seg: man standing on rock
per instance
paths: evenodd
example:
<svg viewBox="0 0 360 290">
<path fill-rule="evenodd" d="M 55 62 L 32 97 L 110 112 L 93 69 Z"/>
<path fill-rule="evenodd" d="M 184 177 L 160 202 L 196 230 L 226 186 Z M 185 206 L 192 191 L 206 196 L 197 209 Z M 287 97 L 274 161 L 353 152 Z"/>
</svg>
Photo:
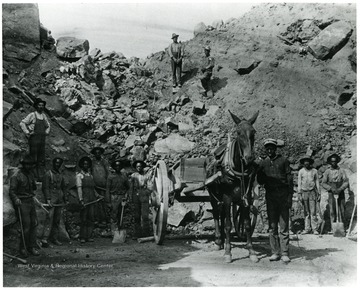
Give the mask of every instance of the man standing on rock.
<svg viewBox="0 0 360 290">
<path fill-rule="evenodd" d="M 208 91 L 210 95 L 210 97 L 213 97 L 213 93 L 211 80 L 213 68 L 214 68 L 215 62 L 214 58 L 210 56 L 210 52 L 211 50 L 210 46 L 205 46 L 204 49 L 205 56 L 201 70 L 202 73 L 200 77 L 201 82 L 203 87 L 205 91 L 205 95 L 208 95 Z"/>
<path fill-rule="evenodd" d="M 317 211 L 316 213 L 317 204 L 320 200 L 320 189 L 318 173 L 316 169 L 311 167 L 314 161 L 310 156 L 305 156 L 299 160 L 304 167 L 299 170 L 298 177 L 298 192 L 299 200 L 303 202 L 304 206 L 305 224 L 305 228 L 302 234 L 310 234 L 311 232 L 316 235 L 319 235 L 318 228 L 319 226 L 317 222 Z"/>
<path fill-rule="evenodd" d="M 21 228 L 20 254 L 24 257 L 28 257 L 28 252 L 38 257 L 39 253 L 36 248 L 37 247 L 36 240 L 37 217 L 34 199 L 35 195 L 36 185 L 35 179 L 32 173 L 32 169 L 35 163 L 31 156 L 27 155 L 20 161 L 22 168 L 11 177 L 10 184 L 9 195 L 16 209 Z"/>
<path fill-rule="evenodd" d="M 106 188 L 106 184 L 109 173 L 109 164 L 102 156 L 105 151 L 105 149 L 101 147 L 94 147 L 90 152 L 95 156 L 92 160 L 92 173 L 95 185 L 96 190 L 101 196 L 105 196 Z M 108 222 L 109 222 L 107 214 L 106 205 L 104 199 L 96 204 L 96 209 L 95 213 L 96 223 L 99 223 L 101 227 L 105 228 Z"/>
<path fill-rule="evenodd" d="M 48 170 L 45 174 L 43 179 L 42 188 L 43 193 L 46 201 L 49 206 L 49 213 L 46 220 L 45 228 L 43 237 L 42 242 L 43 247 L 49 247 L 48 241 L 51 234 L 52 236 L 52 243 L 59 246 L 63 244 L 58 240 L 60 227 L 60 223 L 62 214 L 63 207 L 67 202 L 67 198 L 65 193 L 66 189 L 64 175 L 59 171 L 63 163 L 63 159 L 59 157 L 55 157 L 52 162 L 52 169 Z"/>
<path fill-rule="evenodd" d="M 35 178 L 40 181 L 42 177 L 45 166 L 45 140 L 50 131 L 50 124 L 44 112 L 46 104 L 46 102 L 39 98 L 34 102 L 35 111 L 31 113 L 20 122 L 20 126 L 25 134 L 29 141 L 29 153 L 36 163 L 35 174 Z"/>
<path fill-rule="evenodd" d="M 329 195 L 328 196 L 328 201 L 330 210 L 330 214 L 332 223 L 336 221 L 336 206 L 334 198 L 336 198 L 338 203 L 340 214 L 342 221 L 344 221 L 345 203 L 345 195 L 344 191 L 349 185 L 348 177 L 344 169 L 340 168 L 338 165 L 341 159 L 338 154 L 333 154 L 327 158 L 327 163 L 330 164 L 330 168 L 325 171 L 323 175 L 322 184 L 323 188 L 328 191 Z"/>
<path fill-rule="evenodd" d="M 111 210 L 111 230 L 112 234 L 118 229 L 119 225 L 120 214 L 124 209 L 122 206 L 122 201 L 127 201 L 128 199 L 130 187 L 130 183 L 127 175 L 126 175 L 121 171 L 123 167 L 121 160 L 115 160 L 110 166 L 116 171 L 110 175 L 107 180 L 105 200 L 108 206 Z"/>
<path fill-rule="evenodd" d="M 179 89 L 181 86 L 182 63 L 183 55 L 183 49 L 182 44 L 178 42 L 178 37 L 180 36 L 173 32 L 172 37 L 173 43 L 171 43 L 168 49 L 168 53 L 170 57 L 172 72 L 173 86 L 175 89 L 178 85 Z"/>
<path fill-rule="evenodd" d="M 293 185 L 293 179 L 289 162 L 286 158 L 276 153 L 277 145 L 277 141 L 274 139 L 266 139 L 264 142 L 265 149 L 267 153 L 268 157 L 260 162 L 258 176 L 258 183 L 266 188 L 266 196 L 267 210 L 269 222 L 269 235 L 272 254 L 269 261 L 277 261 L 281 259 L 284 263 L 290 263 L 289 252 L 289 221 L 290 209 L 292 205 Z"/>
</svg>

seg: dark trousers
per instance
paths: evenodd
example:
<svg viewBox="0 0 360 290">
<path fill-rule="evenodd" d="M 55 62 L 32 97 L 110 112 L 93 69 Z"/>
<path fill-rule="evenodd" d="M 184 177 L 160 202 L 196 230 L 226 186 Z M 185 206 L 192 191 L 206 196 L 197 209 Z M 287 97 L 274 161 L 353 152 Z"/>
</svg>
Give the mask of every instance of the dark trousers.
<svg viewBox="0 0 360 290">
<path fill-rule="evenodd" d="M 100 223 L 104 224 L 109 222 L 109 217 L 106 204 L 104 200 L 104 199 L 95 204 L 95 220 Z M 105 194 L 105 191 L 97 189 L 97 192 L 102 196 L 106 195 Z"/>
<path fill-rule="evenodd" d="M 92 234 L 94 226 L 95 209 L 94 204 L 92 204 L 87 206 L 80 211 L 80 233 L 79 238 L 82 239 L 87 240 L 92 237 Z"/>
<path fill-rule="evenodd" d="M 135 235 L 138 237 L 144 237 L 149 235 L 149 198 L 145 199 L 144 197 L 140 198 L 138 194 L 133 197 L 134 208 L 135 224 Z"/>
<path fill-rule="evenodd" d="M 182 65 L 182 61 L 181 61 L 178 63 L 171 59 L 172 77 L 173 81 L 173 85 L 176 85 L 181 84 Z"/>
<path fill-rule="evenodd" d="M 27 250 L 34 248 L 38 245 L 36 244 L 37 232 L 37 223 L 38 225 L 35 204 L 32 198 L 24 200 L 22 200 L 22 204 L 19 206 L 20 210 L 22 225 L 25 243 L 25 245 L 24 246 L 23 239 L 21 236 L 20 249 L 24 249 L 27 248 Z M 18 216 L 19 220 L 20 222 L 20 218 Z M 18 209 L 17 212 L 18 214 Z"/>
<path fill-rule="evenodd" d="M 289 255 L 289 214 L 290 216 L 289 208 L 286 204 L 286 197 L 282 198 L 284 199 L 278 198 L 274 199 L 267 196 L 267 210 L 269 222 L 269 233 L 270 243 L 272 254 L 285 255 Z"/>
<path fill-rule="evenodd" d="M 62 207 L 54 207 L 49 209 L 49 213 L 45 222 L 45 227 L 43 236 L 43 240 L 48 240 L 50 236 L 51 236 L 53 240 L 57 240 L 58 239 L 60 224 L 62 213 Z"/>
<path fill-rule="evenodd" d="M 41 134 L 34 134 L 29 137 L 29 153 L 36 163 L 35 173 L 35 177 L 38 179 L 43 177 L 45 166 L 45 140 L 46 136 Z"/>
<path fill-rule="evenodd" d="M 111 198 L 112 208 L 111 213 L 111 217 L 112 223 L 117 224 L 115 225 L 119 226 L 121 213 L 122 209 L 122 199 L 125 198 L 125 195 L 112 195 Z M 124 213 L 123 216 L 124 218 Z"/>
</svg>

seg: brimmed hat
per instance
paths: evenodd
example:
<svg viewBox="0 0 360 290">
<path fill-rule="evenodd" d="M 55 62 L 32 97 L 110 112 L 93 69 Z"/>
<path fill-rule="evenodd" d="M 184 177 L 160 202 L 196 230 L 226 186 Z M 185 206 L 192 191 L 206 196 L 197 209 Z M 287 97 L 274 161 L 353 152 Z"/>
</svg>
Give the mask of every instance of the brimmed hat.
<svg viewBox="0 0 360 290">
<path fill-rule="evenodd" d="M 310 156 L 306 155 L 304 156 L 300 159 L 300 164 L 304 164 L 304 163 L 307 159 L 311 165 L 312 163 L 313 165 L 314 161 Z"/>
<path fill-rule="evenodd" d="M 46 105 L 46 101 L 42 100 L 44 99 L 38 98 L 34 101 L 34 107 L 36 107 L 39 103 L 43 103 L 45 107 Z"/>
<path fill-rule="evenodd" d="M 33 158 L 29 155 L 25 155 L 20 161 L 21 164 L 34 164 L 36 163 Z"/>
<path fill-rule="evenodd" d="M 111 167 L 115 170 L 115 167 L 117 163 L 120 163 L 120 167 L 123 168 L 124 168 L 124 165 L 122 160 L 118 159 L 116 160 L 111 163 Z"/>
<path fill-rule="evenodd" d="M 271 145 L 275 146 L 279 145 L 277 144 L 277 140 L 276 139 L 268 138 L 269 139 L 265 139 L 263 145 L 264 143 L 264 147 Z"/>
<path fill-rule="evenodd" d="M 135 169 L 136 168 L 136 164 L 139 163 L 141 163 L 143 165 L 144 169 L 147 165 L 143 160 L 137 160 L 133 161 L 132 165 Z"/>
<path fill-rule="evenodd" d="M 179 35 L 175 33 L 173 33 L 171 39 L 176 38 L 174 37 L 179 37 Z"/>
<path fill-rule="evenodd" d="M 80 159 L 78 163 L 79 167 L 82 169 L 83 167 L 83 163 L 86 161 L 88 161 L 90 165 L 91 168 L 92 166 L 92 161 L 90 157 L 86 156 L 85 156 L 81 158 Z"/>
<path fill-rule="evenodd" d="M 100 150 L 102 155 L 105 151 L 105 149 L 99 146 L 95 147 L 90 151 L 92 154 L 96 154 L 95 153 L 96 150 Z"/>
<path fill-rule="evenodd" d="M 331 155 L 327 158 L 327 163 L 330 163 L 331 158 L 336 158 L 337 159 L 337 163 L 339 163 L 341 159 L 341 157 L 337 154 L 335 153 Z"/>
<path fill-rule="evenodd" d="M 211 50 L 210 46 L 204 46 L 204 50 L 206 50 L 211 51 Z"/>
</svg>

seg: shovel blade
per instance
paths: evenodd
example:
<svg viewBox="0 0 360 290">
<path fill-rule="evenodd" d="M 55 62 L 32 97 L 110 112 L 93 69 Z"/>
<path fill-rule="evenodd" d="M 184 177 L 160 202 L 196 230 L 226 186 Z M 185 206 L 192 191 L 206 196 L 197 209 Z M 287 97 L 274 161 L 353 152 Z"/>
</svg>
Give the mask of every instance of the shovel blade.
<svg viewBox="0 0 360 290">
<path fill-rule="evenodd" d="M 333 236 L 336 237 L 345 237 L 345 235 L 344 224 L 339 222 L 335 222 L 337 223 L 332 223 L 333 232 Z"/>
<path fill-rule="evenodd" d="M 122 230 L 115 230 L 114 232 L 114 236 L 112 242 L 113 243 L 124 243 L 126 239 L 126 230 L 120 229 Z"/>
</svg>

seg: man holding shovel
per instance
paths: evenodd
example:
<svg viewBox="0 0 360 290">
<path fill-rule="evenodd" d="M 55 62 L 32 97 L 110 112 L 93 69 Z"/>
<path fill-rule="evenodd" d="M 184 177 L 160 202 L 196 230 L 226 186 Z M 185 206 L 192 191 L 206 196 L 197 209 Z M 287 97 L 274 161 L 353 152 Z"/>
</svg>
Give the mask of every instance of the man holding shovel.
<svg viewBox="0 0 360 290">
<path fill-rule="evenodd" d="M 17 212 L 21 228 L 20 254 L 26 258 L 29 252 L 33 255 L 38 256 L 39 254 L 36 248 L 36 237 L 37 217 L 34 199 L 35 195 L 36 185 L 35 179 L 31 171 L 36 163 L 31 156 L 27 155 L 20 162 L 23 167 L 10 178 L 10 185 L 9 194 Z"/>
<path fill-rule="evenodd" d="M 327 157 L 327 162 L 331 166 L 324 173 L 322 181 L 322 187 L 329 192 L 328 201 L 330 210 L 330 214 L 332 223 L 336 222 L 337 219 L 336 216 L 340 216 L 340 221 L 344 221 L 345 194 L 344 191 L 349 186 L 349 182 L 345 170 L 339 167 L 338 164 L 341 159 L 339 155 L 335 153 Z M 337 205 L 340 211 L 340 215 L 336 209 Z M 334 229 L 331 230 L 334 231 Z"/>
<path fill-rule="evenodd" d="M 319 234 L 318 230 L 317 215 L 316 208 L 317 210 L 317 204 L 320 200 L 320 189 L 318 173 L 316 169 L 311 167 L 314 161 L 310 156 L 305 156 L 299 160 L 304 167 L 299 170 L 298 177 L 298 192 L 299 200 L 303 202 L 304 207 L 305 223 L 305 228 L 302 234 L 308 234 L 312 233 L 315 235 Z"/>
<path fill-rule="evenodd" d="M 108 207 L 111 211 L 111 231 L 114 236 L 115 231 L 121 227 L 120 222 L 121 213 L 124 211 L 124 202 L 128 200 L 128 198 L 130 187 L 130 183 L 127 176 L 120 171 L 123 167 L 121 160 L 116 160 L 111 163 L 111 167 L 116 171 L 110 175 L 107 180 L 106 188 L 105 201 Z"/>
<path fill-rule="evenodd" d="M 59 157 L 55 157 L 52 162 L 52 169 L 48 170 L 45 174 L 43 179 L 42 188 L 43 193 L 49 207 L 48 211 L 49 211 L 46 222 L 43 238 L 41 242 L 43 247 L 49 247 L 48 241 L 51 234 L 52 236 L 52 243 L 59 246 L 63 244 L 58 240 L 59 230 L 63 207 L 67 202 L 67 198 L 65 194 L 66 189 L 64 175 L 59 171 L 63 163 L 63 159 Z"/>
<path fill-rule="evenodd" d="M 95 204 L 97 198 L 102 197 L 95 191 L 95 185 L 93 177 L 91 173 L 92 161 L 90 157 L 86 156 L 79 159 L 79 166 L 81 170 L 76 176 L 76 183 L 79 201 L 82 206 L 80 213 L 80 243 L 90 242 L 94 242 L 92 235 L 94 226 L 95 214 Z"/>
</svg>

